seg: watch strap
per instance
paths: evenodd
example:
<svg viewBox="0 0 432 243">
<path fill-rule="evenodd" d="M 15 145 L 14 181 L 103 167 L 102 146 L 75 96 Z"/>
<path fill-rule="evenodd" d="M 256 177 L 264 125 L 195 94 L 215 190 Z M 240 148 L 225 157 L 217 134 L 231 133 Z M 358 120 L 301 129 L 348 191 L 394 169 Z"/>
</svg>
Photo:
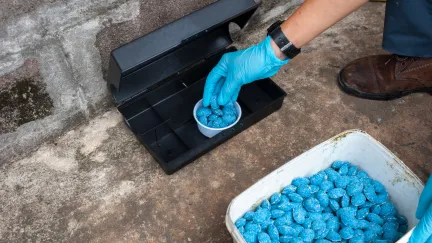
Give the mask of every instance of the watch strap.
<svg viewBox="0 0 432 243">
<path fill-rule="evenodd" d="M 294 46 L 294 44 L 290 42 L 282 31 L 279 25 L 270 32 L 269 33 L 269 34 L 273 40 L 280 49 L 282 53 L 283 53 L 290 59 L 295 58 L 293 57 L 297 56 L 301 51 L 302 50 Z"/>
</svg>

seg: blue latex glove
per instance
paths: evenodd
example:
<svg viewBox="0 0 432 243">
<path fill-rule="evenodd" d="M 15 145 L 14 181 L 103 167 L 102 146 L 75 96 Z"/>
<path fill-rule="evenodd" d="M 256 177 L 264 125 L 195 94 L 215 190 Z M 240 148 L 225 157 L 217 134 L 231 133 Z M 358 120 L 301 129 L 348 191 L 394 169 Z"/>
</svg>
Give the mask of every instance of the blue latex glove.
<svg viewBox="0 0 432 243">
<path fill-rule="evenodd" d="M 282 66 L 288 62 L 288 60 L 282 61 L 276 56 L 271 46 L 271 38 L 267 37 L 265 40 L 258 44 L 247 49 L 230 53 L 224 54 L 219 62 L 208 75 L 205 86 L 204 91 L 203 105 L 206 107 L 210 105 L 211 98 L 218 86 L 222 88 L 217 98 L 218 105 L 224 106 L 229 101 L 236 101 L 242 85 L 250 83 L 257 80 L 267 78 L 276 74 Z"/>
<path fill-rule="evenodd" d="M 417 209 L 416 216 L 420 221 L 413 233 L 410 239 L 409 243 L 432 243 L 432 176 L 428 181 L 420 197 L 419 204 Z"/>
</svg>

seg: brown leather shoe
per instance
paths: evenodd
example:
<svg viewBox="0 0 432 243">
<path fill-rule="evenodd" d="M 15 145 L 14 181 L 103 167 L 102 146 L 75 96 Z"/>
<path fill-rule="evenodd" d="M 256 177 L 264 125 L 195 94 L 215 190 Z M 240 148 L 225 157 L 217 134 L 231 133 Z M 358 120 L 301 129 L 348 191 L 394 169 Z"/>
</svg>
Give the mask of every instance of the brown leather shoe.
<svg viewBox="0 0 432 243">
<path fill-rule="evenodd" d="M 339 75 L 339 84 L 343 91 L 356 96 L 363 98 L 381 100 L 388 100 L 402 97 L 411 93 L 420 92 L 427 92 L 432 93 L 432 58 L 426 58 L 406 57 L 395 55 L 378 55 L 376 56 L 371 56 L 358 59 L 350 63 L 342 69 Z"/>
</svg>

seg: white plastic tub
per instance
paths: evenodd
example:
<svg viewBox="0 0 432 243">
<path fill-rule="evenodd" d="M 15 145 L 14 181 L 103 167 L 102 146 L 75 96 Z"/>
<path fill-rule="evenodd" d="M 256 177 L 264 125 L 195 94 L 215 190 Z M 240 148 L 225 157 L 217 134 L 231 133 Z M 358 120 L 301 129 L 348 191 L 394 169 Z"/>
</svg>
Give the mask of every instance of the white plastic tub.
<svg viewBox="0 0 432 243">
<path fill-rule="evenodd" d="M 221 132 L 228 129 L 232 127 L 238 123 L 242 115 L 242 113 L 240 105 L 236 101 L 234 104 L 235 108 L 237 112 L 237 117 L 236 121 L 232 124 L 226 127 L 220 128 L 213 128 L 206 126 L 199 121 L 196 115 L 197 110 L 201 107 L 202 107 L 202 99 L 197 102 L 197 103 L 194 108 L 193 113 L 194 119 L 196 120 L 198 127 L 199 131 L 205 136 L 209 138 L 211 138 L 215 136 Z"/>
<path fill-rule="evenodd" d="M 253 209 L 265 199 L 270 197 L 273 193 L 278 192 L 283 188 L 291 183 L 294 178 L 299 177 L 310 176 L 318 172 L 331 166 L 332 162 L 336 160 L 341 160 L 348 161 L 357 165 L 368 173 L 370 177 L 379 181 L 385 186 L 390 196 L 390 200 L 396 205 L 399 213 L 407 218 L 410 232 L 397 242 L 400 243 L 407 242 L 411 234 L 413 228 L 418 222 L 415 216 L 418 200 L 425 184 L 399 159 L 391 152 L 379 142 L 364 132 L 357 130 L 350 130 L 338 135 L 302 154 L 271 173 L 262 179 L 233 199 L 228 208 L 226 216 L 226 225 L 235 242 L 240 243 L 246 243 L 240 233 L 235 226 L 234 222 L 249 210 Z"/>
</svg>

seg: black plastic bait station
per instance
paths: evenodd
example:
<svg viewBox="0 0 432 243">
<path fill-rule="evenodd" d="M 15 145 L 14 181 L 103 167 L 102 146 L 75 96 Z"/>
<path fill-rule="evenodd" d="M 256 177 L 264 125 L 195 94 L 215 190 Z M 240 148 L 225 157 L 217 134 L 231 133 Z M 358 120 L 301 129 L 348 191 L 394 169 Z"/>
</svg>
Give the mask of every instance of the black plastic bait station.
<svg viewBox="0 0 432 243">
<path fill-rule="evenodd" d="M 234 22 L 243 28 L 260 4 L 253 0 L 221 0 L 171 23 L 112 51 L 108 74 L 108 85 L 115 102 L 125 121 L 131 130 L 157 161 L 167 174 L 171 174 L 269 115 L 281 107 L 286 93 L 270 79 L 261 80 L 244 86 L 241 91 L 238 100 L 242 110 L 241 120 L 232 128 L 224 131 L 212 138 L 208 138 L 200 133 L 192 113 L 195 105 L 203 96 L 203 90 L 207 75 L 218 62 L 224 53 L 235 51 L 235 47 L 227 47 L 233 42 L 229 33 L 229 23 Z"/>
</svg>

